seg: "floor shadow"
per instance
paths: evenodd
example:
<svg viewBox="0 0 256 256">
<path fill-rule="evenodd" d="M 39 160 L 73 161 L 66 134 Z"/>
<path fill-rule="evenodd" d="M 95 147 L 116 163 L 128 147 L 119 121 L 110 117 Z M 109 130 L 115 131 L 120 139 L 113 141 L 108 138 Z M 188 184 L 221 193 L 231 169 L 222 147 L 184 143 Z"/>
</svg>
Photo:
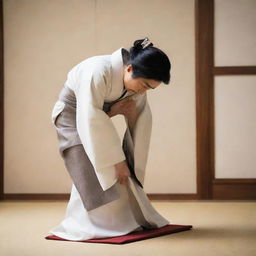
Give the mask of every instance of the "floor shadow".
<svg viewBox="0 0 256 256">
<path fill-rule="evenodd" d="M 192 239 L 196 240 L 197 239 L 201 239 L 199 240 L 205 239 L 210 240 L 208 239 L 231 238 L 241 238 L 243 239 L 256 241 L 256 229 L 252 227 L 252 228 L 245 227 L 245 228 L 222 227 L 200 227 L 192 226 L 194 227 L 190 230 L 183 232 L 174 233 L 177 235 L 182 236 L 183 239 L 187 239 L 191 240 Z M 167 236 L 166 239 L 168 239 Z"/>
</svg>

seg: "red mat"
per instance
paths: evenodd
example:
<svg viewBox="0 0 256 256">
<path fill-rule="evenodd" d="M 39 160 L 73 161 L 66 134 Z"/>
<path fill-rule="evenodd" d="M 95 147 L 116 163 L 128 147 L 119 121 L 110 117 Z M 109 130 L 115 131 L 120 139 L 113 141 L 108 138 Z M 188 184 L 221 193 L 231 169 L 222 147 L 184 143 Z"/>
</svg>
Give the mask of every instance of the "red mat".
<svg viewBox="0 0 256 256">
<path fill-rule="evenodd" d="M 177 225 L 173 224 L 171 225 L 167 225 L 161 228 L 151 229 L 141 230 L 143 231 L 132 232 L 126 235 L 113 237 L 102 238 L 96 239 L 82 240 L 76 241 L 64 239 L 54 235 L 49 235 L 45 237 L 45 239 L 52 240 L 59 240 L 64 241 L 79 242 L 100 243 L 119 244 L 123 244 L 151 238 L 165 235 L 179 232 L 188 230 L 192 228 L 192 226 L 190 225 Z"/>
</svg>

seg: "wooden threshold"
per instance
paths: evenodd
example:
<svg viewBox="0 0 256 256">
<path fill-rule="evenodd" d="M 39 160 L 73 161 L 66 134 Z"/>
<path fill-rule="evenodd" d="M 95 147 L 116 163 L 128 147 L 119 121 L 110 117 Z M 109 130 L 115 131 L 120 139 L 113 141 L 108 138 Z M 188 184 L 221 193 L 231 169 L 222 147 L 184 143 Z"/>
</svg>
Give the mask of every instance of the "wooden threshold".
<svg viewBox="0 0 256 256">
<path fill-rule="evenodd" d="M 13 194 L 9 193 L 11 194 L 5 194 L 4 196 L 4 200 L 69 200 L 70 196 L 70 194 L 32 194 L 28 193 L 24 194 Z M 196 199 L 198 198 L 196 194 L 147 194 L 148 198 L 152 200 L 191 200 Z"/>
</svg>

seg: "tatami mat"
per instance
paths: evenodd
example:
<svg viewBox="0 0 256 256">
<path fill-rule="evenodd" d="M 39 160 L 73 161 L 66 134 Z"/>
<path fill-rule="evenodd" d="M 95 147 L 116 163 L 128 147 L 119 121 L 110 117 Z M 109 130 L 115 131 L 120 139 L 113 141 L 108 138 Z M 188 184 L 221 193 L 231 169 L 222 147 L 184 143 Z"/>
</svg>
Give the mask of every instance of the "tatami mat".
<svg viewBox="0 0 256 256">
<path fill-rule="evenodd" d="M 65 210 L 67 205 L 67 201 L 0 201 L 0 255 L 7 256 L 48 256 L 57 255 L 66 256 L 74 255 L 79 256 L 98 256 L 102 255 L 107 256 L 133 256 L 154 255 L 169 256 L 173 255 L 177 256 L 181 255 L 210 256 L 227 256 L 231 255 L 244 256 L 252 256 L 256 255 L 256 202 L 244 201 L 178 201 L 152 201 L 153 206 L 165 217 L 173 223 L 185 224 L 189 224 L 193 225 L 193 229 L 188 232 L 183 232 L 165 236 L 122 245 L 79 243 L 62 242 L 51 240 L 47 240 L 44 238 L 48 233 L 51 228 L 61 221 L 65 214 Z"/>
</svg>

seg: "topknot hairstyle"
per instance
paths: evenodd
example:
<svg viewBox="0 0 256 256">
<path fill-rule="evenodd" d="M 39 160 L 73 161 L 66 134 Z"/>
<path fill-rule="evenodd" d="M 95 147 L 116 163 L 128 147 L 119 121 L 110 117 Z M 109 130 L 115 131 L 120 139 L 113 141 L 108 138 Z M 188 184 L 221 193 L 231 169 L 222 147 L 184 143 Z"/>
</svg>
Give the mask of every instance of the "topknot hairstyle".
<svg viewBox="0 0 256 256">
<path fill-rule="evenodd" d="M 171 64 L 167 55 L 163 51 L 158 48 L 154 47 L 153 43 L 146 37 L 146 38 L 134 41 L 133 46 L 127 52 L 123 51 L 125 63 L 127 65 L 131 64 L 133 68 L 133 78 L 142 77 L 147 79 L 151 79 L 163 82 L 163 83 L 168 84 L 170 81 L 170 76 Z"/>
</svg>

